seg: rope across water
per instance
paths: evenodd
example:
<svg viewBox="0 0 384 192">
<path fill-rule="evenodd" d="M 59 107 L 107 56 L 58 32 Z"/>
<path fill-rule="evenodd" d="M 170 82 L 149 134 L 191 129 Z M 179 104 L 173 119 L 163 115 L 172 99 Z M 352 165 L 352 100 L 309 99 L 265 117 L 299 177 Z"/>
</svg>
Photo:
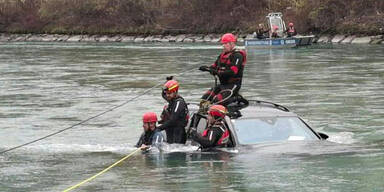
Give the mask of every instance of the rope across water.
<svg viewBox="0 0 384 192">
<path fill-rule="evenodd" d="M 159 83 L 146 90 L 142 93 L 122 103 L 98 114 L 91 117 L 73 125 L 63 129 L 57 131 L 47 135 L 31 141 L 14 147 L 1 151 L 0 154 L 1 154 L 20 148 L 34 143 L 45 139 L 53 136 L 70 129 L 74 128 L 79 125 L 83 124 L 91 120 L 101 116 L 116 109 L 121 107 L 134 100 L 146 94 L 155 88 L 156 88 L 163 84 L 164 83 Z M 179 76 L 196 69 L 194 65 L 192 68 L 184 71 L 177 74 Z"/>
<path fill-rule="evenodd" d="M 63 192 L 67 192 L 79 187 L 80 186 L 94 179 L 98 176 L 106 172 L 110 169 L 119 164 L 130 157 L 131 156 L 137 152 L 140 151 L 140 148 L 137 148 L 137 149 L 126 156 L 113 164 L 96 174 L 90 177 L 89 178 L 82 181 L 77 184 L 62 191 Z"/>
</svg>

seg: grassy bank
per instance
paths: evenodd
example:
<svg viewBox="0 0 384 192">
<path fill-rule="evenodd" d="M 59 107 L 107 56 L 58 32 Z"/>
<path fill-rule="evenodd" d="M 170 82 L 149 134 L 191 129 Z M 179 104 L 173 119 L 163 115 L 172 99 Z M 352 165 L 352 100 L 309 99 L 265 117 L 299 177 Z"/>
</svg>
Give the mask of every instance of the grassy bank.
<svg viewBox="0 0 384 192">
<path fill-rule="evenodd" d="M 250 33 L 255 31 L 257 24 L 263 22 L 267 13 L 275 11 L 284 13 L 286 23 L 293 21 L 300 33 L 358 34 L 371 35 L 383 34 L 384 28 L 384 0 L 378 0 L 257 0 L 142 0 L 0 0 L 0 32 L 19 33 L 44 33 L 67 34 L 125 34 L 130 35 L 147 34 L 172 34 L 189 33 L 194 34 L 221 33 L 231 31 L 238 31 L 244 33 Z"/>
</svg>

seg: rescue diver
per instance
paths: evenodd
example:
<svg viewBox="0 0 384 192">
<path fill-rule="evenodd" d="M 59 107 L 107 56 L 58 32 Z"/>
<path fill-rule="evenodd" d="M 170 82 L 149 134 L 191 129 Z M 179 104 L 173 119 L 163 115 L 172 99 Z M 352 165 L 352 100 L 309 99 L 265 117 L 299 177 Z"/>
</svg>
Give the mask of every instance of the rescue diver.
<svg viewBox="0 0 384 192">
<path fill-rule="evenodd" d="M 192 129 L 191 130 L 191 138 L 198 143 L 199 143 L 202 149 L 207 149 L 215 147 L 232 147 L 232 145 L 230 141 L 230 133 L 228 129 L 225 125 L 223 121 L 227 113 L 227 111 L 225 107 L 221 105 L 213 105 L 209 108 L 208 113 L 207 120 L 207 126 L 203 133 L 201 135 L 197 133 L 197 132 L 196 128 Z"/>
<path fill-rule="evenodd" d="M 280 38 L 279 34 L 278 36 L 278 31 L 279 27 L 275 25 L 274 25 L 272 29 L 273 29 L 271 33 L 271 38 Z"/>
<path fill-rule="evenodd" d="M 144 151 L 150 148 L 151 144 L 153 146 L 158 146 L 163 142 L 164 138 L 162 134 L 159 129 L 156 128 L 157 117 L 156 113 L 152 112 L 148 112 L 143 115 L 142 119 L 143 123 L 143 127 L 144 131 L 140 137 L 140 138 L 135 147 L 139 148 Z"/>
<path fill-rule="evenodd" d="M 269 29 L 265 29 L 264 24 L 260 23 L 258 28 L 256 32 L 256 38 L 259 39 L 263 39 L 267 38 L 268 34 L 267 37 L 265 34 L 269 32 Z"/>
<path fill-rule="evenodd" d="M 208 101 L 215 104 L 221 104 L 225 106 L 229 103 L 225 101 L 228 99 L 228 98 L 238 94 L 241 87 L 242 81 L 243 72 L 246 61 L 246 52 L 243 50 L 239 50 L 235 48 L 237 39 L 232 33 L 227 33 L 222 36 L 221 42 L 223 46 L 223 50 L 214 63 L 210 66 L 201 66 L 198 70 L 205 71 L 209 71 L 213 75 L 217 75 L 219 79 L 220 83 L 206 92 L 202 97 L 202 102 Z"/>
<path fill-rule="evenodd" d="M 296 36 L 297 34 L 297 32 L 295 28 L 294 29 L 294 25 L 291 21 L 288 25 L 288 28 L 283 32 L 287 33 L 287 37 L 289 37 Z"/>
<path fill-rule="evenodd" d="M 164 85 L 163 92 L 162 94 L 164 99 L 169 103 L 164 109 L 162 113 L 162 124 L 157 128 L 160 130 L 165 130 L 167 139 L 167 143 L 173 143 L 186 144 L 186 134 L 185 127 L 188 122 L 188 108 L 186 103 L 182 97 L 178 94 L 179 84 L 176 80 L 168 80 Z"/>
</svg>

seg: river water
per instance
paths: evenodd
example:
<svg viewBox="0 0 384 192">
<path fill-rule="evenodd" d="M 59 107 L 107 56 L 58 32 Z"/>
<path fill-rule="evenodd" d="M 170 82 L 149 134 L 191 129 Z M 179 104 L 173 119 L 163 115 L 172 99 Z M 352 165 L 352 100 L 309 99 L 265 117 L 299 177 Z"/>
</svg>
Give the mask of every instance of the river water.
<svg viewBox="0 0 384 192">
<path fill-rule="evenodd" d="M 327 133 L 330 137 L 329 142 L 303 142 L 264 144 L 245 147 L 233 153 L 199 153 L 190 147 L 172 146 L 165 153 L 135 154 L 129 159 L 88 183 L 79 187 L 75 191 L 269 191 L 384 191 L 384 47 L 371 45 L 315 45 L 307 48 L 269 50 L 248 50 L 248 58 L 241 92 L 246 98 L 271 101 L 284 105 L 304 118 L 314 129 Z M 71 126 L 113 108 L 117 108 L 85 123 L 38 142 L 0 155 L 0 191 L 61 191 L 97 173 L 120 159 L 134 150 L 133 146 L 141 133 L 141 115 L 148 111 L 160 113 L 164 104 L 160 94 L 160 88 L 155 88 L 144 94 L 146 90 L 164 82 L 166 76 L 174 74 L 181 84 L 180 93 L 189 102 L 197 102 L 204 91 L 214 83 L 211 76 L 197 70 L 198 66 L 211 64 L 220 51 L 219 45 L 203 44 L 133 44 L 113 43 L 109 44 L 63 43 L 1 43 L 0 51 L 0 151 L 5 150 Z M 126 102 L 139 95 L 133 102 Z"/>
</svg>

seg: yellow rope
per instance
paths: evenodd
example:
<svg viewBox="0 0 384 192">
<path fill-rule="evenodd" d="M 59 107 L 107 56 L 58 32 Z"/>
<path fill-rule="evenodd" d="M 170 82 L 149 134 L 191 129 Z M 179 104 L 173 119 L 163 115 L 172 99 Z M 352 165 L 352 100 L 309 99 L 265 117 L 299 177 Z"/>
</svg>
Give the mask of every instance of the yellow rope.
<svg viewBox="0 0 384 192">
<path fill-rule="evenodd" d="M 63 191 L 61 192 L 67 192 L 72 190 L 78 187 L 83 184 L 92 180 L 98 176 L 104 173 L 110 169 L 117 165 L 131 156 L 135 153 L 141 149 L 139 148 L 137 148 L 137 149 L 126 156 L 113 164 L 100 172 L 89 178 Z"/>
</svg>

